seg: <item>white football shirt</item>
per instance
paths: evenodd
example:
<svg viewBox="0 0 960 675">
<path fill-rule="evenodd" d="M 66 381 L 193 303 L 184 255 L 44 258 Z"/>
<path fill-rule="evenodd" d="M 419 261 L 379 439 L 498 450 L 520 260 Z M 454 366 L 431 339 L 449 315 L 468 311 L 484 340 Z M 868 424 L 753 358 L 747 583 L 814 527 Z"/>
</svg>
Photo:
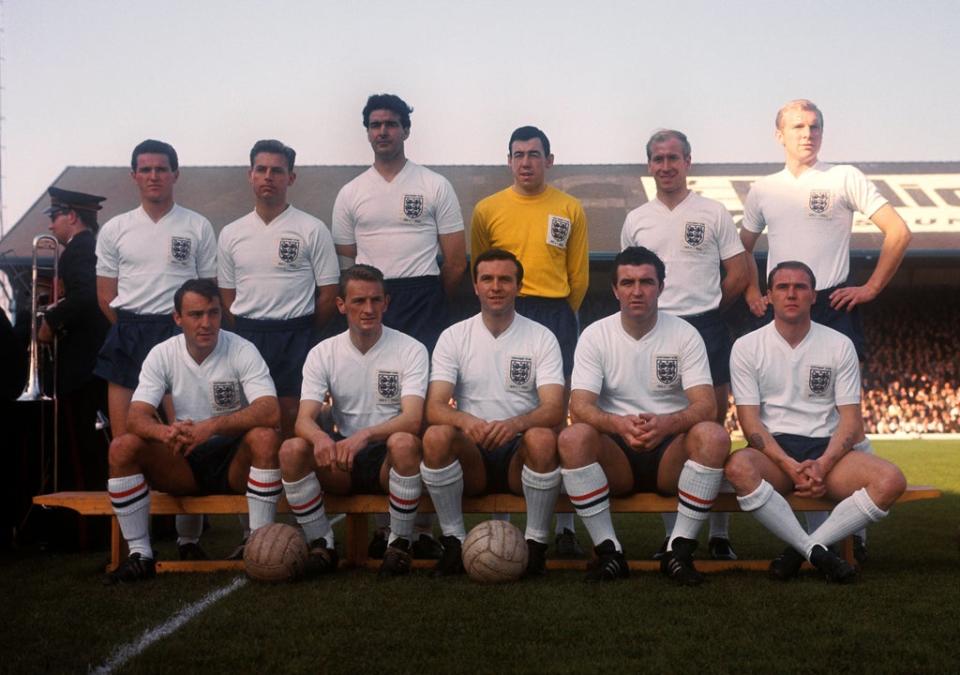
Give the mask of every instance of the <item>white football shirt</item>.
<svg viewBox="0 0 960 675">
<path fill-rule="evenodd" d="M 666 273 L 664 290 L 658 301 L 659 309 L 678 316 L 696 315 L 718 308 L 721 300 L 720 263 L 744 251 L 731 216 L 722 204 L 691 191 L 683 201 L 671 210 L 656 197 L 628 213 L 621 234 L 621 250 L 630 246 L 643 246 L 655 252 L 664 261 Z"/>
<path fill-rule="evenodd" d="M 705 346 L 697 330 L 684 320 L 660 311 L 654 328 L 638 341 L 624 331 L 619 312 L 589 325 L 581 335 L 576 350 L 570 388 L 589 391 L 598 395 L 597 406 L 606 412 L 621 415 L 634 415 L 639 413 L 668 414 L 687 408 L 690 403 L 684 391 L 695 386 L 712 384 Z"/>
<path fill-rule="evenodd" d="M 502 420 L 529 413 L 540 405 L 538 387 L 551 384 L 564 384 L 562 357 L 558 342 L 550 330 L 536 322 L 517 314 L 508 329 L 495 338 L 484 325 L 481 313 L 446 328 L 441 335 L 433 353 L 430 381 L 444 381 L 454 385 L 454 398 L 459 409 L 486 421 Z"/>
<path fill-rule="evenodd" d="M 761 179 L 752 185 L 744 206 L 743 228 L 759 234 L 766 228 L 768 239 L 768 271 L 784 260 L 798 260 L 808 265 L 816 276 L 818 290 L 832 287 L 846 281 L 849 273 L 849 249 L 854 211 L 870 217 L 887 202 L 859 169 L 849 165 L 835 165 L 819 162 L 796 177 L 787 169 Z"/>
<path fill-rule="evenodd" d="M 448 179 L 408 160 L 400 173 L 388 182 L 372 167 L 351 181 L 339 191 L 333 210 L 332 233 L 336 245 L 357 245 L 356 262 L 373 265 L 381 270 L 387 279 L 414 277 L 440 274 L 436 259 L 439 252 L 438 235 L 462 231 L 464 227 L 458 199 Z"/>
<path fill-rule="evenodd" d="M 235 334 L 221 329 L 215 350 L 199 365 L 187 351 L 185 338 L 182 334 L 174 336 L 155 346 L 149 353 L 143 363 L 138 386 L 133 395 L 132 401 L 141 401 L 157 407 L 166 393 L 171 393 L 177 419 L 199 421 L 236 412 L 257 399 L 266 396 L 276 396 L 276 391 L 267 366 L 254 344 Z"/>
<path fill-rule="evenodd" d="M 114 217 L 103 226 L 97 238 L 97 276 L 118 279 L 118 296 L 109 304 L 114 308 L 142 314 L 170 314 L 173 310 L 173 297 L 177 289 L 190 278 L 216 278 L 216 237 L 210 222 L 201 215 L 175 204 L 170 211 L 155 224 L 141 207 Z"/>
<path fill-rule="evenodd" d="M 304 363 L 301 399 L 323 402 L 328 392 L 333 397 L 333 417 L 341 434 L 347 436 L 395 417 L 401 413 L 401 399 L 406 396 L 426 397 L 429 366 L 426 348 L 419 341 L 384 325 L 382 335 L 376 344 L 364 354 L 354 346 L 347 331 L 323 341 L 311 350 Z"/>
<path fill-rule="evenodd" d="M 835 330 L 814 322 L 805 338 L 795 349 L 791 347 L 771 323 L 738 339 L 733 346 L 731 357 L 731 382 L 736 405 L 760 405 L 760 420 L 770 433 L 788 433 L 820 438 L 832 436 L 839 422 L 838 405 L 856 404 L 860 402 L 860 373 L 856 352 L 850 339 Z"/>
<path fill-rule="evenodd" d="M 339 280 L 339 266 L 330 232 L 322 221 L 291 206 L 268 224 L 254 211 L 226 226 L 220 233 L 218 256 L 218 282 L 221 287 L 236 290 L 236 297 L 230 313 L 249 319 L 290 319 L 312 314 L 315 309 L 316 286 L 337 284 Z"/>
</svg>

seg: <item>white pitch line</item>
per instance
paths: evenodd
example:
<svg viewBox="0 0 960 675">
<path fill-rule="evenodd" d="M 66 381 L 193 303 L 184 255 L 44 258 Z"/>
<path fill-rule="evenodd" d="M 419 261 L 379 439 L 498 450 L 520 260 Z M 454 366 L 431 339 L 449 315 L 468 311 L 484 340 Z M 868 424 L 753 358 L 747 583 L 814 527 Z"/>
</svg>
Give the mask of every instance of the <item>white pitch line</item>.
<svg viewBox="0 0 960 675">
<path fill-rule="evenodd" d="M 117 648 L 104 664 L 90 671 L 98 675 L 107 675 L 141 653 L 148 647 L 159 640 L 173 633 L 185 624 L 197 616 L 210 606 L 247 583 L 247 578 L 239 577 L 226 586 L 211 592 L 198 601 L 184 608 L 165 622 L 144 632 L 137 640 Z"/>
<path fill-rule="evenodd" d="M 140 654 L 147 648 L 156 642 L 170 635 L 215 603 L 246 584 L 248 580 L 244 577 L 238 577 L 224 587 L 211 592 L 195 603 L 186 607 L 159 626 L 146 630 L 136 641 L 117 647 L 105 663 L 96 668 L 88 671 L 96 675 L 108 675 Z M 345 514 L 340 514 L 330 519 L 330 524 L 334 525 L 345 518 Z"/>
</svg>

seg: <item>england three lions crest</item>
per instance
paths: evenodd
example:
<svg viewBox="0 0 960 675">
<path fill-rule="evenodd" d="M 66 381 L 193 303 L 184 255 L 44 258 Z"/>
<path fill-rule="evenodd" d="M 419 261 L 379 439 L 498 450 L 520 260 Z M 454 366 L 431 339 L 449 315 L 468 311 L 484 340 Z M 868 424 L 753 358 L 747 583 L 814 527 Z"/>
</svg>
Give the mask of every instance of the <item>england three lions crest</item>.
<svg viewBox="0 0 960 675">
<path fill-rule="evenodd" d="M 213 408 L 216 413 L 224 413 L 234 411 L 240 409 L 241 405 L 240 384 L 236 381 L 220 381 L 211 383 L 211 391 L 213 403 Z"/>
<path fill-rule="evenodd" d="M 705 224 L 697 222 L 686 222 L 684 230 L 684 241 L 687 246 L 692 247 L 700 247 L 704 240 L 705 228 Z"/>
<path fill-rule="evenodd" d="M 395 371 L 377 371 L 377 394 L 379 403 L 399 403 L 401 391 L 399 372 Z"/>
<path fill-rule="evenodd" d="M 811 190 L 809 196 L 809 200 L 808 204 L 810 211 L 818 215 L 821 215 L 827 212 L 830 206 L 830 192 L 823 190 Z"/>
<path fill-rule="evenodd" d="M 185 264 L 189 261 L 192 247 L 192 241 L 190 238 L 173 236 L 170 241 L 170 257 L 171 261 L 180 264 Z"/>
<path fill-rule="evenodd" d="M 550 215 L 548 220 L 547 237 L 546 243 L 550 245 L 565 249 L 570 235 L 572 225 L 570 220 L 559 216 Z"/>
<path fill-rule="evenodd" d="M 278 245 L 278 258 L 280 263 L 284 265 L 290 265 L 296 262 L 299 256 L 301 243 L 298 239 L 292 238 L 281 238 Z"/>
<path fill-rule="evenodd" d="M 404 194 L 403 205 L 404 214 L 407 218 L 414 219 L 418 219 L 423 215 L 424 199 L 423 195 L 411 194 Z"/>
<path fill-rule="evenodd" d="M 534 378 L 532 357 L 523 356 L 511 356 L 510 360 L 508 378 L 508 390 L 529 390 L 532 386 Z"/>
<path fill-rule="evenodd" d="M 812 396 L 821 396 L 828 395 L 831 389 L 832 381 L 832 368 L 828 367 L 815 366 L 811 366 L 809 370 L 808 385 L 809 390 Z"/>
<path fill-rule="evenodd" d="M 655 362 L 657 383 L 662 387 L 670 387 L 676 385 L 679 381 L 679 357 L 671 355 L 667 356 L 657 355 Z"/>
</svg>

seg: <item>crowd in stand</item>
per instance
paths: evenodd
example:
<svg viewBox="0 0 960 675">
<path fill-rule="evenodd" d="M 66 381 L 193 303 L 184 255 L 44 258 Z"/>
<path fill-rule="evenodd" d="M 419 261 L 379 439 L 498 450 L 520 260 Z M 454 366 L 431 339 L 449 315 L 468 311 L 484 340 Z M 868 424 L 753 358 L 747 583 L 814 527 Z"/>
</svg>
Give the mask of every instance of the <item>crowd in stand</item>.
<svg viewBox="0 0 960 675">
<path fill-rule="evenodd" d="M 865 393 L 862 406 L 866 433 L 874 434 L 960 433 L 960 301 L 950 289 L 931 289 L 921 291 L 889 292 L 873 304 L 864 307 L 864 327 L 868 344 L 868 355 L 863 367 Z M 725 423 L 731 433 L 739 427 L 732 404 Z"/>
</svg>

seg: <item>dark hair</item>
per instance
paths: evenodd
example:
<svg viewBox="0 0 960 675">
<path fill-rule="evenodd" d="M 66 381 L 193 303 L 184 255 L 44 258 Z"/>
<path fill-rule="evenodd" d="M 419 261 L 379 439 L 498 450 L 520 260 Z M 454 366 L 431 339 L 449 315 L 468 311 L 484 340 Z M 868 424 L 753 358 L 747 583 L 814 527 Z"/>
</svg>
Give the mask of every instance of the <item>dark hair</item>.
<svg viewBox="0 0 960 675">
<path fill-rule="evenodd" d="M 99 226 L 97 219 L 96 212 L 83 209 L 71 209 L 77 216 L 87 229 L 94 233 L 98 232 Z"/>
<path fill-rule="evenodd" d="M 381 287 L 385 289 L 384 277 L 382 272 L 378 268 L 366 264 L 358 263 L 347 269 L 342 272 L 339 281 L 339 297 L 346 299 L 346 289 L 349 281 L 365 281 L 379 283 Z"/>
<path fill-rule="evenodd" d="M 475 259 L 473 265 L 473 281 L 476 282 L 478 278 L 478 272 L 479 264 L 486 261 L 503 260 L 511 261 L 515 264 L 517 272 L 516 279 L 518 287 L 522 284 L 524 272 L 523 266 L 519 260 L 513 253 L 503 249 L 497 248 L 491 248 L 479 254 Z"/>
<path fill-rule="evenodd" d="M 648 141 L 646 147 L 647 160 L 650 161 L 652 154 L 652 146 L 657 143 L 663 143 L 673 138 L 679 141 L 682 147 L 683 157 L 688 160 L 691 155 L 691 146 L 686 135 L 678 130 L 666 129 L 660 129 L 653 134 Z"/>
<path fill-rule="evenodd" d="M 541 141 L 543 148 L 544 156 L 550 155 L 550 141 L 544 132 L 535 126 L 523 126 L 516 129 L 511 135 L 508 145 L 508 154 L 512 155 L 512 144 L 516 141 L 528 141 L 537 138 Z"/>
<path fill-rule="evenodd" d="M 664 285 L 665 277 L 665 265 L 659 256 L 651 250 L 641 246 L 631 246 L 620 252 L 614 259 L 611 275 L 611 282 L 613 286 L 617 285 L 619 266 L 627 266 L 652 265 L 655 269 L 658 280 L 661 287 Z"/>
<path fill-rule="evenodd" d="M 174 306 L 177 313 L 181 313 L 183 296 L 188 292 L 196 293 L 202 296 L 208 300 L 219 299 L 219 294 L 217 284 L 213 281 L 209 279 L 192 279 L 183 283 L 179 289 L 175 292 L 174 299 Z"/>
<path fill-rule="evenodd" d="M 768 274 L 767 281 L 767 285 L 768 291 L 773 285 L 773 280 L 774 276 L 778 271 L 786 269 L 800 270 L 806 273 L 809 278 L 812 290 L 816 290 L 816 281 L 815 276 L 812 270 L 809 266 L 802 262 L 793 260 L 779 262 Z"/>
<path fill-rule="evenodd" d="M 251 169 L 254 165 L 256 156 L 261 153 L 275 154 L 282 155 L 287 159 L 288 171 L 292 172 L 294 168 L 296 153 L 293 149 L 287 146 L 278 140 L 272 139 L 266 140 L 260 140 L 255 143 L 250 152 L 250 163 Z"/>
<path fill-rule="evenodd" d="M 170 144 L 160 141 L 151 139 L 146 139 L 135 147 L 132 153 L 131 162 L 131 169 L 136 173 L 138 157 L 142 154 L 163 154 L 167 156 L 171 170 L 176 172 L 179 166 L 177 154 L 175 150 Z"/>
<path fill-rule="evenodd" d="M 396 114 L 400 117 L 401 127 L 408 130 L 411 126 L 410 114 L 414 111 L 404 100 L 397 96 L 392 94 L 374 94 L 369 97 L 362 112 L 363 120 L 363 124 L 365 128 L 369 128 L 369 118 L 371 113 L 376 110 L 388 110 Z"/>
</svg>

